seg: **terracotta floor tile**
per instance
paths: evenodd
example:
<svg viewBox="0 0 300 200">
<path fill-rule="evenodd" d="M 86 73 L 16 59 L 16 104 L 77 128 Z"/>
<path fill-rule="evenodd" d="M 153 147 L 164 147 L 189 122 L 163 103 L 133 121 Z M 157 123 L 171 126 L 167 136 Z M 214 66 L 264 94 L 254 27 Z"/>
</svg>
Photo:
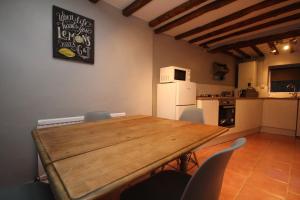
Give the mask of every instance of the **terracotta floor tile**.
<svg viewBox="0 0 300 200">
<path fill-rule="evenodd" d="M 282 152 L 280 152 L 269 150 L 262 155 L 262 159 L 269 159 L 277 161 L 286 162 L 292 163 L 291 162 L 293 161 L 294 157 L 294 155 L 290 153 Z"/>
<path fill-rule="evenodd" d="M 287 196 L 286 200 L 300 200 L 300 195 L 299 195 L 289 192 Z"/>
<path fill-rule="evenodd" d="M 226 169 L 223 180 L 222 190 L 220 195 L 220 199 L 223 200 L 231 200 L 235 198 L 240 190 L 244 184 L 247 178 L 247 176 L 244 176 L 230 169 Z"/>
<path fill-rule="evenodd" d="M 238 195 L 236 199 L 237 200 L 281 200 L 281 199 L 277 197 L 272 195 L 273 194 L 269 194 L 262 190 L 260 190 L 249 185 L 246 185 L 241 191 Z"/>
<path fill-rule="evenodd" d="M 256 173 L 255 171 L 249 178 L 246 183 L 246 185 L 262 190 L 267 193 L 272 194 L 272 195 L 282 199 L 286 197 L 287 194 L 288 184 L 272 179 L 265 175 L 260 173 Z"/>
<path fill-rule="evenodd" d="M 291 175 L 291 176 L 288 188 L 290 192 L 295 193 L 299 195 L 300 195 L 300 180 L 299 176 L 295 176 Z"/>
<path fill-rule="evenodd" d="M 241 187 L 245 182 L 247 178 L 247 176 L 242 175 L 228 168 L 227 168 L 224 175 L 223 180 L 226 184 L 231 185 L 235 187 Z"/>
<path fill-rule="evenodd" d="M 250 160 L 244 159 L 234 159 L 230 160 L 227 166 L 227 168 L 232 170 L 244 176 L 249 176 L 254 168 L 255 164 L 255 163 Z"/>
<path fill-rule="evenodd" d="M 292 166 L 291 164 L 292 168 L 291 170 L 292 176 L 299 176 L 300 179 L 300 163 L 296 162 L 294 162 L 293 164 L 292 162 Z"/>
<path fill-rule="evenodd" d="M 293 162 L 300 165 L 300 149 L 298 150 L 297 148 L 295 151 L 294 158 Z"/>
<path fill-rule="evenodd" d="M 219 200 L 231 200 L 235 199 L 239 192 L 239 188 L 234 187 L 226 184 L 225 183 L 222 187 L 220 195 Z"/>
<path fill-rule="evenodd" d="M 284 162 L 283 162 L 272 160 L 263 159 L 259 161 L 255 168 L 254 172 L 261 173 L 269 177 L 283 182 L 288 183 L 289 179 L 290 173 L 291 164 Z"/>
<path fill-rule="evenodd" d="M 254 134 L 247 137 L 247 142 L 245 146 L 234 153 L 227 166 L 224 176 L 222 188 L 220 196 L 220 200 L 300 200 L 300 140 L 296 140 L 292 137 L 262 133 L 260 134 Z M 201 164 L 215 153 L 229 146 L 233 142 L 227 142 L 222 144 L 204 148 L 196 152 L 199 163 Z M 191 175 L 198 168 L 194 168 L 190 171 Z"/>
<path fill-rule="evenodd" d="M 229 162 L 226 170 L 224 176 L 222 188 L 219 200 L 300 200 L 300 139 L 296 140 L 292 137 L 262 133 L 247 136 L 247 142 L 245 146 L 235 152 Z M 233 142 L 227 142 L 222 144 L 204 148 L 196 152 L 199 163 L 201 164 L 215 153 L 229 146 Z M 109 198 L 111 200 L 117 200 L 118 192 Z M 190 175 L 198 169 L 195 167 L 189 171 Z M 166 169 L 171 169 L 170 167 L 166 166 Z M 175 163 L 173 160 L 173 166 Z"/>
<path fill-rule="evenodd" d="M 233 153 L 233 157 L 238 157 L 239 155 L 242 156 L 246 157 L 250 159 L 257 159 L 257 157 L 257 156 L 261 154 L 260 150 L 256 150 L 253 148 L 254 149 L 247 148 L 247 146 L 244 148 L 239 149 Z M 255 156 L 256 156 L 256 157 L 252 157 Z"/>
<path fill-rule="evenodd" d="M 296 172 L 299 171 L 300 171 L 300 161 L 298 162 L 294 162 L 291 164 L 292 168 L 292 172 L 295 173 L 299 174 Z"/>
<path fill-rule="evenodd" d="M 292 166 L 291 171 L 291 175 L 289 185 L 289 191 L 291 191 L 292 192 L 300 195 L 300 164 L 296 163 L 293 163 Z"/>
</svg>

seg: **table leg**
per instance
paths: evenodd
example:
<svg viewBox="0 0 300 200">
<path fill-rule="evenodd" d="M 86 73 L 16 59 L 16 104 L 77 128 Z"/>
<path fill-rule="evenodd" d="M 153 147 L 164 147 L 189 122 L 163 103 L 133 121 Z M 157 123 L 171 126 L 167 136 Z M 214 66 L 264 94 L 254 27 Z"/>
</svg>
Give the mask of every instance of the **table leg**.
<svg viewBox="0 0 300 200">
<path fill-rule="evenodd" d="M 186 173 L 187 172 L 187 168 L 188 162 L 187 163 L 188 159 L 188 155 L 187 154 L 183 154 L 185 155 L 180 156 L 180 171 L 181 171 Z"/>
</svg>

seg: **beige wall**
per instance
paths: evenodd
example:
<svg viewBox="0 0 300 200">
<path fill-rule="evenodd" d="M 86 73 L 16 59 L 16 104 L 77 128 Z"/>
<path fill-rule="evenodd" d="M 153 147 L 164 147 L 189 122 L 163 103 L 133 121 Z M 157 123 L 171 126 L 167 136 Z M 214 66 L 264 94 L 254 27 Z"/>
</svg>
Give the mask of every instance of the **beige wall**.
<svg viewBox="0 0 300 200">
<path fill-rule="evenodd" d="M 222 54 L 211 54 L 206 52 L 205 49 L 186 43 L 188 42 L 174 40 L 174 38 L 164 35 L 154 35 L 153 75 L 153 113 L 156 114 L 156 84 L 159 83 L 159 69 L 162 67 L 171 66 L 169 65 L 179 66 L 191 69 L 191 81 L 201 84 L 213 84 L 230 86 L 234 86 L 235 68 L 235 61 L 232 57 Z M 225 80 L 221 81 L 213 80 L 212 70 L 213 62 L 217 62 L 224 63 L 228 65 L 230 71 L 226 76 Z"/>
<path fill-rule="evenodd" d="M 283 52 L 278 55 L 274 55 L 270 54 L 266 55 L 265 59 L 263 60 L 257 61 L 257 81 L 258 89 L 259 89 L 262 96 L 276 96 L 280 97 L 289 96 L 291 95 L 288 93 L 274 93 L 268 94 L 268 68 L 269 66 L 278 65 L 292 64 L 296 63 L 300 63 L 300 51 L 297 51 L 293 53 L 292 54 L 288 52 Z"/>
</svg>

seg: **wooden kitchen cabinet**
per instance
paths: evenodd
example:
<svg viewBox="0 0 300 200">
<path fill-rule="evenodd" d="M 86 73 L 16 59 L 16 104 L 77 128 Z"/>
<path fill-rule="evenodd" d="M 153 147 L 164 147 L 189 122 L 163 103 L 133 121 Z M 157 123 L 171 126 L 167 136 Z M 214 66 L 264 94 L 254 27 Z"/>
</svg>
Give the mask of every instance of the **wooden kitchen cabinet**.
<svg viewBox="0 0 300 200">
<path fill-rule="evenodd" d="M 236 101 L 235 127 L 231 128 L 226 134 L 255 130 L 259 130 L 261 127 L 261 132 L 280 134 L 294 136 L 296 127 L 296 122 L 298 119 L 298 126 L 297 135 L 300 136 L 300 109 L 299 111 L 299 115 L 297 120 L 297 103 L 300 102 L 295 99 L 239 99 L 239 97 Z M 203 110 L 204 123 L 211 125 L 218 125 L 218 121 L 219 101 L 216 99 L 210 99 L 206 100 L 197 100 L 197 107 Z"/>
<path fill-rule="evenodd" d="M 204 123 L 210 125 L 218 125 L 218 120 L 219 104 L 219 100 L 197 100 L 197 108 L 199 108 L 203 110 L 203 113 Z"/>
<path fill-rule="evenodd" d="M 248 83 L 251 83 L 251 86 L 255 87 L 257 83 L 256 84 L 257 76 L 257 63 L 254 61 L 250 62 L 246 62 L 242 63 L 239 64 L 238 77 L 238 88 L 241 89 L 245 89 L 248 87 Z"/>
<path fill-rule="evenodd" d="M 236 106 L 235 127 L 230 129 L 226 134 L 234 133 L 239 132 L 245 131 L 258 128 L 261 126 L 262 116 L 262 112 L 263 100 L 259 99 L 248 99 L 250 100 L 245 99 L 241 100 L 237 99 L 236 102 Z M 206 124 L 213 125 L 218 125 L 219 100 L 198 100 L 197 103 L 197 107 L 203 110 L 204 123 Z"/>
<path fill-rule="evenodd" d="M 267 130 L 271 129 L 273 133 L 276 133 L 276 129 L 281 134 L 289 135 L 293 136 L 295 131 L 296 125 L 297 102 L 298 104 L 297 100 L 287 99 L 286 100 L 282 99 L 283 100 L 277 99 L 265 99 L 263 104 L 263 108 L 262 131 L 270 132 L 272 132 Z"/>
<path fill-rule="evenodd" d="M 259 99 L 243 99 L 241 100 L 237 100 L 236 103 L 236 118 L 235 116 L 236 121 L 236 125 L 233 131 L 235 132 L 239 132 L 258 128 L 261 126 L 263 105 L 263 100 Z"/>
</svg>

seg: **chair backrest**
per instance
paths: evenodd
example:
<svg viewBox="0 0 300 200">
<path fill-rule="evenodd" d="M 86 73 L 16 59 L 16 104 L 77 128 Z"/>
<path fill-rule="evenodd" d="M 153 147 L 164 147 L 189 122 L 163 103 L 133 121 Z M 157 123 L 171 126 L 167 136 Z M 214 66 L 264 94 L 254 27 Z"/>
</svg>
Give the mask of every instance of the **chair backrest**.
<svg viewBox="0 0 300 200">
<path fill-rule="evenodd" d="M 187 185 L 181 198 L 181 200 L 197 200 L 201 199 L 208 200 L 218 200 L 222 185 L 223 178 L 225 169 L 228 162 L 234 150 L 238 149 L 246 143 L 246 138 L 239 138 L 229 147 L 215 154 L 205 161 L 201 167 L 196 171 L 189 181 Z"/>
<path fill-rule="evenodd" d="M 105 111 L 96 111 L 94 112 L 89 112 L 85 114 L 84 121 L 86 122 L 90 122 L 99 120 L 110 119 L 111 117 L 110 113 Z"/>
<path fill-rule="evenodd" d="M 202 109 L 197 108 L 193 107 L 189 107 L 191 108 L 186 108 L 182 113 L 180 117 L 180 120 L 185 121 L 189 121 L 195 123 L 202 123 L 200 124 L 204 123 L 203 117 L 203 113 Z"/>
</svg>

